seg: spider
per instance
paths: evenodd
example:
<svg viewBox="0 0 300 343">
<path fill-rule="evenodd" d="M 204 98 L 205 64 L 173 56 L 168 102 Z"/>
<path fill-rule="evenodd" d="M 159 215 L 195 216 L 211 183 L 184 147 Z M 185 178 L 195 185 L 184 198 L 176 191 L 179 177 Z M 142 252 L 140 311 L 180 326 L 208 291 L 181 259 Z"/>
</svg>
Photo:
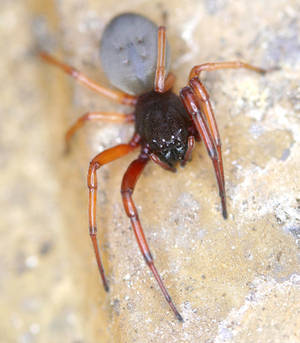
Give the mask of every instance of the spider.
<svg viewBox="0 0 300 343">
<path fill-rule="evenodd" d="M 223 217 L 227 218 L 224 174 L 220 136 L 208 93 L 200 78 L 201 72 L 232 68 L 244 68 L 264 74 L 266 70 L 238 61 L 199 64 L 193 67 L 189 75 L 188 85 L 182 88 L 178 96 L 172 90 L 175 80 L 174 74 L 170 72 L 170 50 L 166 37 L 166 29 L 163 25 L 159 27 L 147 18 L 133 13 L 126 13 L 113 18 L 105 28 L 100 45 L 100 55 L 103 68 L 111 84 L 121 90 L 110 90 L 98 84 L 74 68 L 57 60 L 46 52 L 41 52 L 41 57 L 46 61 L 57 66 L 85 86 L 121 104 L 133 107 L 132 113 L 128 114 L 105 112 L 89 112 L 80 117 L 67 132 L 66 137 L 67 146 L 74 133 L 87 121 L 95 121 L 100 120 L 135 123 L 135 130 L 133 136 L 127 144 L 120 144 L 99 153 L 90 162 L 87 178 L 89 197 L 89 232 L 102 282 L 105 290 L 109 290 L 100 255 L 97 236 L 96 215 L 97 192 L 98 186 L 96 171 L 102 166 L 124 156 L 140 146 L 140 154 L 129 166 L 123 177 L 121 188 L 122 199 L 125 211 L 130 220 L 138 245 L 146 263 L 152 272 L 167 302 L 179 321 L 184 320 L 176 308 L 155 266 L 132 196 L 137 180 L 150 160 L 168 171 L 175 172 L 178 161 L 183 166 L 189 161 L 196 141 L 203 141 L 212 162 L 218 185 Z"/>
</svg>

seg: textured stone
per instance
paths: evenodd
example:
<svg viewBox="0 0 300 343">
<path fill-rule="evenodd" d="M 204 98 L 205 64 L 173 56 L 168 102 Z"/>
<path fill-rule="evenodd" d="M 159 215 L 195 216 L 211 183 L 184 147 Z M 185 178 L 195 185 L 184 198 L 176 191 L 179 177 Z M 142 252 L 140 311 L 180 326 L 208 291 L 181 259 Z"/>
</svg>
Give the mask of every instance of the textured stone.
<svg viewBox="0 0 300 343">
<path fill-rule="evenodd" d="M 5 342 L 159 342 L 299 342 L 299 291 L 300 184 L 299 175 L 300 99 L 299 76 L 300 71 L 299 2 L 293 0 L 237 2 L 219 1 L 191 1 L 184 4 L 176 0 L 161 3 L 149 1 L 124 2 L 66 0 L 53 3 L 4 1 L 0 13 L 1 79 L 1 95 L 0 112 L 2 117 L 0 162 L 3 170 L 1 199 L 0 283 L 3 302 L 0 311 L 0 331 Z M 78 116 L 89 110 L 129 111 L 81 87 L 57 70 L 41 63 L 36 56 L 37 46 L 53 49 L 56 54 L 103 84 L 108 86 L 99 64 L 98 42 L 105 24 L 116 14 L 130 10 L 145 15 L 159 24 L 166 10 L 173 69 L 177 77 L 176 90 L 185 85 L 190 68 L 202 62 L 241 59 L 266 68 L 275 67 L 281 68 L 263 76 L 244 70 L 220 71 L 206 74 L 203 79 L 210 93 L 222 137 L 229 216 L 228 221 L 223 221 L 212 165 L 202 144 L 198 145 L 193 154 L 193 160 L 176 174 L 170 174 L 150 162 L 138 183 L 134 197 L 158 269 L 185 321 L 181 324 L 173 317 L 139 251 L 121 202 L 120 185 L 122 176 L 136 152 L 101 169 L 99 173 L 99 213 L 98 220 L 102 253 L 111 289 L 107 295 L 102 288 L 88 237 L 86 175 L 89 160 L 99 151 L 127 140 L 133 131 L 128 125 L 87 124 L 72 140 L 72 153 L 67 157 L 63 156 L 64 132 Z"/>
</svg>

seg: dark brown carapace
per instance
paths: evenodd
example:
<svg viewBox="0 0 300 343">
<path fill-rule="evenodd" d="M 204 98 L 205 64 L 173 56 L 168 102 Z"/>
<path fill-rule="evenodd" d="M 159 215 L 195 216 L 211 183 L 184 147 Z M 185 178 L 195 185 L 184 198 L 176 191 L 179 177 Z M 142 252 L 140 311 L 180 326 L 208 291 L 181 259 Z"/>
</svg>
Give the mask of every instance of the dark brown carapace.
<svg viewBox="0 0 300 343">
<path fill-rule="evenodd" d="M 117 159 L 140 147 L 140 154 L 129 166 L 123 178 L 121 192 L 125 211 L 129 218 L 140 250 L 147 264 L 151 270 L 165 298 L 178 320 L 183 321 L 182 317 L 176 308 L 155 266 L 132 196 L 137 181 L 149 159 L 169 171 L 175 171 L 177 162 L 183 165 L 189 160 L 196 141 L 202 140 L 212 161 L 218 185 L 222 208 L 223 217 L 227 218 L 224 175 L 221 148 L 221 141 L 213 111 L 206 88 L 200 80 L 200 72 L 232 68 L 245 68 L 261 73 L 266 71 L 240 61 L 201 64 L 193 67 L 190 73 L 188 85 L 181 90 L 179 96 L 171 91 L 176 78 L 169 70 L 170 56 L 165 27 L 158 27 L 143 16 L 127 13 L 114 18 L 105 29 L 101 43 L 101 57 L 103 68 L 112 84 L 123 91 L 110 90 L 99 85 L 75 69 L 57 60 L 46 53 L 40 53 L 43 59 L 59 67 L 87 87 L 117 102 L 134 108 L 131 114 L 95 112 L 89 112 L 79 118 L 66 134 L 67 145 L 75 132 L 88 120 L 102 120 L 118 122 L 135 122 L 135 132 L 131 140 L 126 144 L 120 144 L 104 151 L 95 156 L 90 163 L 87 180 L 89 193 L 89 231 L 101 277 L 105 290 L 109 289 L 101 261 L 97 237 L 96 214 L 97 193 L 98 185 L 96 172 L 100 167 Z"/>
</svg>

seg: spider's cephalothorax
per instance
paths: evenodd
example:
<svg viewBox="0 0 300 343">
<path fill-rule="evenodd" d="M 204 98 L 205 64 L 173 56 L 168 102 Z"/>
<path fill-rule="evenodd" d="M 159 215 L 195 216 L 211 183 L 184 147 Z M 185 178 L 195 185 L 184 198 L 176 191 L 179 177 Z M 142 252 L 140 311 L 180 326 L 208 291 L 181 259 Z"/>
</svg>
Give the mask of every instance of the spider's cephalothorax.
<svg viewBox="0 0 300 343">
<path fill-rule="evenodd" d="M 179 97 L 171 91 L 164 93 L 160 93 L 152 91 L 139 97 L 135 110 L 135 115 L 136 131 L 141 137 L 141 144 L 149 147 L 150 151 L 156 155 L 162 162 L 173 168 L 176 162 L 180 161 L 184 161 L 188 147 L 188 129 L 192 126 L 192 122 L 187 113 Z"/>
<path fill-rule="evenodd" d="M 190 157 L 196 140 L 202 140 L 212 161 L 218 185 L 223 215 L 227 219 L 224 176 L 220 138 L 216 122 L 207 91 L 200 79 L 200 72 L 231 68 L 244 68 L 262 73 L 266 70 L 238 61 L 232 62 L 208 63 L 194 66 L 190 72 L 188 85 L 180 90 L 180 97 L 172 92 L 172 87 L 175 81 L 175 76 L 169 72 L 170 60 L 170 50 L 167 42 L 165 26 L 158 27 L 150 20 L 142 16 L 130 12 L 116 17 L 105 28 L 101 42 L 101 59 L 104 71 L 112 84 L 121 90 L 110 90 L 94 82 L 72 67 L 57 60 L 49 54 L 42 52 L 40 56 L 48 62 L 55 64 L 87 87 L 122 104 L 134 107 L 132 113 L 126 115 L 114 112 L 89 112 L 79 118 L 67 133 L 66 138 L 67 145 L 75 132 L 88 120 L 102 120 L 118 122 L 135 122 L 135 132 L 131 140 L 126 144 L 120 144 L 96 155 L 90 163 L 88 174 L 89 204 L 89 230 L 98 266 L 105 290 L 109 289 L 101 261 L 97 237 L 96 214 L 97 192 L 98 185 L 96 172 L 100 167 L 125 155 L 137 148 L 141 148 L 140 154 L 129 166 L 123 178 L 121 192 L 125 211 L 129 218 L 141 252 L 147 264 L 151 270 L 167 302 L 178 319 L 183 320 L 166 289 L 155 266 L 132 196 L 136 183 L 144 168 L 150 159 L 167 170 L 175 171 L 175 165 L 179 160 L 183 166 Z"/>
</svg>

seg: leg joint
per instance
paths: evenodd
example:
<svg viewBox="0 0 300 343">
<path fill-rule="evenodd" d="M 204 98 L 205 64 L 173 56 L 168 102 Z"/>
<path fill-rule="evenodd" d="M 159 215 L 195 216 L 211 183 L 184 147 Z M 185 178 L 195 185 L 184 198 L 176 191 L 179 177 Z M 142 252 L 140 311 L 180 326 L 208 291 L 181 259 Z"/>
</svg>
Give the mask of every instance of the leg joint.
<svg viewBox="0 0 300 343">
<path fill-rule="evenodd" d="M 95 170 L 99 169 L 100 165 L 100 163 L 94 160 L 93 159 L 90 163 L 90 169 L 94 169 Z"/>
<path fill-rule="evenodd" d="M 97 232 L 97 227 L 95 226 L 90 226 L 89 228 L 89 232 L 90 236 L 95 236 Z"/>
<path fill-rule="evenodd" d="M 132 220 L 134 219 L 138 219 L 138 214 L 136 208 L 132 199 L 131 195 L 133 192 L 134 191 L 130 188 L 126 188 L 125 191 L 123 188 L 121 191 L 124 208 L 128 217 Z"/>
<path fill-rule="evenodd" d="M 72 67 L 71 67 L 70 71 L 70 75 L 76 79 L 79 78 L 80 73 L 79 72 L 78 70 Z"/>
<path fill-rule="evenodd" d="M 147 265 L 152 264 L 153 262 L 153 258 L 150 252 L 151 251 L 146 251 L 148 252 L 144 252 L 143 255 L 145 261 Z"/>
<path fill-rule="evenodd" d="M 125 197 L 126 199 L 130 198 L 133 193 L 133 189 L 128 187 L 124 189 L 121 189 L 121 195 Z"/>
<path fill-rule="evenodd" d="M 214 144 L 212 148 L 213 149 L 208 150 L 208 153 L 210 157 L 214 162 L 218 162 L 218 157 L 217 152 L 214 146 Z"/>
<path fill-rule="evenodd" d="M 209 95 L 205 88 L 205 87 L 198 77 L 194 77 L 196 78 L 191 79 L 189 83 L 195 95 L 198 96 L 199 100 L 203 103 L 205 103 L 209 102 Z"/>
</svg>

